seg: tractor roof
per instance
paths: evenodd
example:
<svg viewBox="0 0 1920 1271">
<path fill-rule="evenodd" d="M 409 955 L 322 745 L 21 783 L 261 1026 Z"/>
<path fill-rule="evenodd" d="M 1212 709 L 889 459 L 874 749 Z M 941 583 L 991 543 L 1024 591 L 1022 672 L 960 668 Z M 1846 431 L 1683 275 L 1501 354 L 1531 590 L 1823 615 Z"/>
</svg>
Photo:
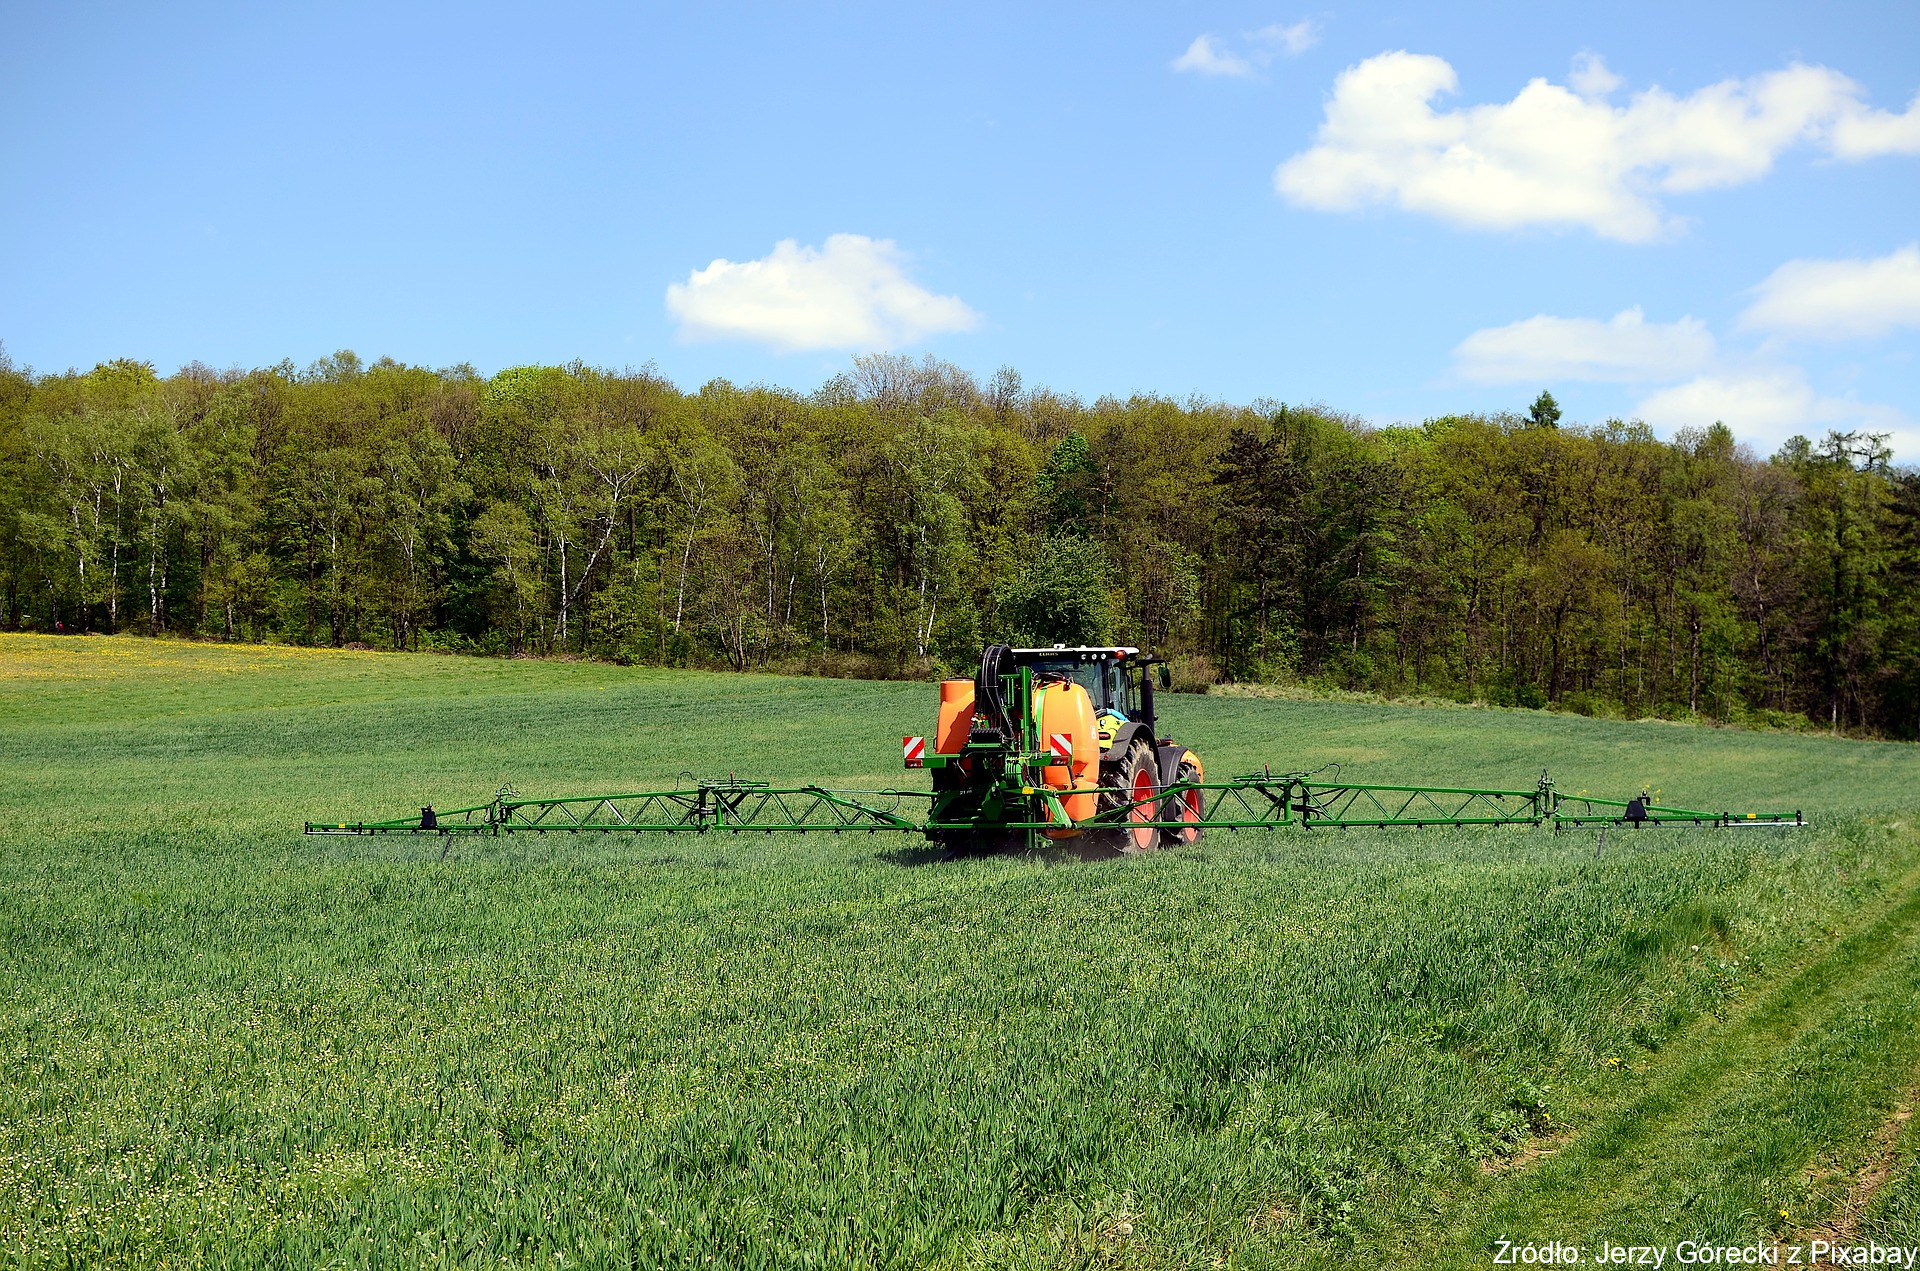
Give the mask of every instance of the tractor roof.
<svg viewBox="0 0 1920 1271">
<path fill-rule="evenodd" d="M 1017 658 L 1023 661 L 1047 658 L 1078 657 L 1083 660 L 1120 659 L 1140 656 L 1140 649 L 1130 646 L 1073 646 L 1055 645 L 1050 647 L 1017 647 L 1011 650 Z"/>
</svg>

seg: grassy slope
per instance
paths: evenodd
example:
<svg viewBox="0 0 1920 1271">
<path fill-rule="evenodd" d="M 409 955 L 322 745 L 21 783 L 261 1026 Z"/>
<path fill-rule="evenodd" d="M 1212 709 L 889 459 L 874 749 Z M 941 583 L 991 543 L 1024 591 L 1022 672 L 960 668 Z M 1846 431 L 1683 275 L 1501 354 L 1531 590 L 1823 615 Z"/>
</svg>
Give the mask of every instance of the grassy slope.
<svg viewBox="0 0 1920 1271">
<path fill-rule="evenodd" d="M 479 801 L 501 782 L 554 794 L 668 784 L 681 769 L 866 786 L 899 783 L 893 740 L 930 722 L 925 686 L 714 676 L 570 665 L 0 637 L 0 1217 L 0 1255 L 35 1262 L 104 1251 L 148 1262 L 580 1260 L 925 1263 L 1281 1264 L 1354 1260 L 1370 1245 L 1482 1263 L 1492 1235 L 1758 1233 L 1819 1219 L 1912 1082 L 1920 753 L 1907 747 L 1490 712 L 1175 697 L 1165 714 L 1218 773 L 1342 762 L 1349 778 L 1527 785 L 1546 766 L 1565 790 L 1617 794 L 1650 784 L 1679 805 L 1806 807 L 1814 831 L 1613 836 L 1516 831 L 1218 835 L 1195 850 L 1065 869 L 1013 857 L 924 867 L 900 839 L 556 839 L 457 844 L 300 839 L 299 820 Z M 1912 1231 L 1906 1144 L 1861 1230 Z M 1488 1179 L 1480 1163 L 1562 1136 L 1578 1129 L 1555 1155 Z"/>
</svg>

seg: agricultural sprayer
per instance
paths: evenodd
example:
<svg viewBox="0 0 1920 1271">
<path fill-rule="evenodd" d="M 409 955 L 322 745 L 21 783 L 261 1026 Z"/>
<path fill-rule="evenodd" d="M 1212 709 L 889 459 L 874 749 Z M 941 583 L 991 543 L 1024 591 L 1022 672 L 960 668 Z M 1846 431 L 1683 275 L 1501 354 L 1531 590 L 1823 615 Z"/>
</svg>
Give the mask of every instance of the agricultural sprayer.
<svg viewBox="0 0 1920 1271">
<path fill-rule="evenodd" d="M 956 854 L 1007 848 L 1061 847 L 1082 855 L 1114 854 L 1196 842 L 1207 830 L 1518 825 L 1607 826 L 1793 827 L 1806 824 L 1801 813 L 1704 811 L 1658 805 L 1647 793 L 1621 800 L 1561 794 L 1544 772 L 1531 789 L 1484 789 L 1347 783 L 1315 771 L 1261 772 L 1210 781 L 1196 752 L 1160 732 L 1154 686 L 1168 687 L 1164 663 L 1131 647 L 1012 648 L 988 646 L 976 677 L 942 681 L 935 733 L 902 738 L 905 767 L 930 771 L 931 789 L 856 790 L 774 785 L 729 777 L 668 790 L 531 799 L 505 788 L 487 803 L 379 821 L 308 822 L 307 834 L 511 835 L 518 833 L 685 833 L 902 832 L 922 835 Z"/>
</svg>

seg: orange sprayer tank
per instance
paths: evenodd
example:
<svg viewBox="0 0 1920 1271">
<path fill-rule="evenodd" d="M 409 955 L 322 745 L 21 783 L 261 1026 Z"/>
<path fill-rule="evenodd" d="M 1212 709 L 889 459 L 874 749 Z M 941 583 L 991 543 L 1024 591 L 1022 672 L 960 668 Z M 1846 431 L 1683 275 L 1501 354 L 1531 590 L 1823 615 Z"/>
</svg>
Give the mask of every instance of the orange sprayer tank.
<svg viewBox="0 0 1920 1271">
<path fill-rule="evenodd" d="M 935 753 L 949 755 L 962 753 L 969 739 L 975 712 L 975 685 L 972 679 L 950 679 L 941 681 L 938 723 L 935 738 Z"/>
<path fill-rule="evenodd" d="M 1069 764 L 1045 766 L 1041 775 L 1048 788 L 1086 792 L 1063 795 L 1061 802 L 1068 816 L 1076 822 L 1091 818 L 1097 810 L 1098 769 L 1100 754 L 1095 713 L 1087 689 L 1076 683 L 1046 683 L 1037 688 L 1034 695 L 1039 738 L 1043 750 L 1053 734 L 1066 734 L 1072 741 L 1072 759 Z M 1077 828 L 1045 831 L 1049 837 L 1066 838 L 1082 832 Z"/>
</svg>

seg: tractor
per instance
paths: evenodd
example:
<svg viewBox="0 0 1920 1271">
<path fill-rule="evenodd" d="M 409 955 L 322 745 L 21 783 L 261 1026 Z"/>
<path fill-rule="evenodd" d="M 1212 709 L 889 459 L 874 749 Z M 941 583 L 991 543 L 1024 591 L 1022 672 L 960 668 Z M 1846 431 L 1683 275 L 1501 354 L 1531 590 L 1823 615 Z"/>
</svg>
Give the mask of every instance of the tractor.
<svg viewBox="0 0 1920 1271">
<path fill-rule="evenodd" d="M 1209 781 L 1194 751 L 1159 733 L 1154 689 L 1170 687 L 1165 663 L 1128 646 L 991 647 L 986 648 L 976 677 L 941 681 L 935 734 L 903 737 L 906 768 L 930 770 L 931 788 L 837 789 L 818 784 L 776 785 L 735 776 L 636 792 L 527 797 L 505 786 L 489 801 L 380 820 L 306 822 L 307 834 L 439 835 L 444 857 L 455 837 L 564 833 L 768 834 L 919 833 L 956 856 L 1000 849 L 1050 848 L 1088 859 L 1198 843 L 1204 831 L 1387 827 L 1550 826 L 1559 831 L 1613 825 L 1791 829 L 1807 824 L 1801 811 L 1734 812 L 1658 806 L 1647 793 L 1629 801 L 1560 793 L 1544 771 L 1529 789 L 1357 783 L 1343 778 L 1336 767 L 1276 772 L 1271 768 Z"/>
<path fill-rule="evenodd" d="M 1052 842 L 1084 855 L 1108 855 L 1200 840 L 1204 767 L 1193 751 L 1159 733 L 1154 686 L 1169 687 L 1166 663 L 1131 646 L 1065 646 L 1021 648 L 993 644 L 985 650 L 975 678 L 942 680 L 933 750 L 928 754 L 924 738 L 904 738 L 907 766 L 931 769 L 933 796 L 925 833 L 956 854 Z"/>
</svg>

